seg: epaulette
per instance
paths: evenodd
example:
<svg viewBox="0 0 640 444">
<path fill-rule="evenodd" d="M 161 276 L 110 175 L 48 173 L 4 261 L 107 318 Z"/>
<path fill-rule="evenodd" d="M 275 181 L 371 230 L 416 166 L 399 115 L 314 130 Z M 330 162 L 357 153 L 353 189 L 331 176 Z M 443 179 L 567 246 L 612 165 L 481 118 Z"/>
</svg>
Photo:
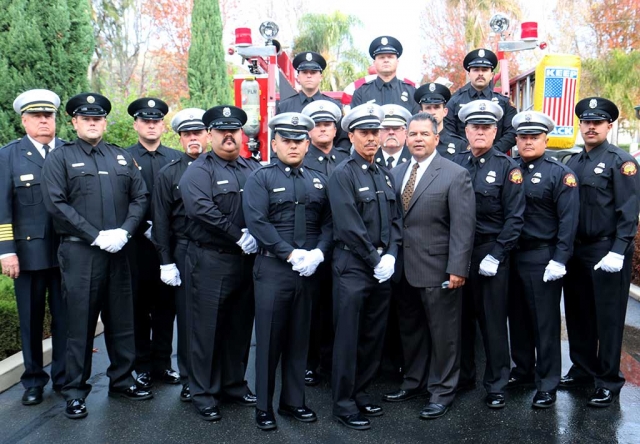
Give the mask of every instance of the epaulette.
<svg viewBox="0 0 640 444">
<path fill-rule="evenodd" d="M 0 149 L 7 148 L 13 145 L 15 145 L 19 143 L 22 139 L 23 138 L 19 138 L 14 140 L 13 140 L 8 143 L 2 147 Z"/>
</svg>

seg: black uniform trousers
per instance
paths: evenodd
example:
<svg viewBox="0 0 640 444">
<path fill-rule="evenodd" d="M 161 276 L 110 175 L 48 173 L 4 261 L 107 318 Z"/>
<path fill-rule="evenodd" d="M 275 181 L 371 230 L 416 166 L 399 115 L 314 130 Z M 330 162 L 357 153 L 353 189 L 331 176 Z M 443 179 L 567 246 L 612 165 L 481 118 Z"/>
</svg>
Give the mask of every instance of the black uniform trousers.
<svg viewBox="0 0 640 444">
<path fill-rule="evenodd" d="M 318 274 L 318 285 L 311 289 L 312 304 L 311 325 L 307 363 L 307 369 L 315 371 L 320 368 L 323 373 L 330 373 L 332 366 L 332 357 L 334 336 L 333 327 L 333 314 L 331 261 L 328 256 L 319 266 L 314 276 Z"/>
<path fill-rule="evenodd" d="M 543 281 L 544 272 L 555 251 L 554 246 L 546 246 L 536 249 L 527 250 L 519 249 L 513 253 L 512 278 L 510 289 L 510 317 L 512 303 L 517 304 L 524 313 L 524 318 L 509 318 L 512 357 L 517 354 L 518 358 L 513 358 L 516 368 L 522 367 L 522 373 L 511 372 L 516 375 L 530 376 L 535 374 L 536 389 L 540 391 L 552 391 L 557 388 L 561 374 L 561 322 L 560 303 L 563 279 L 547 282 Z M 521 332 L 532 339 L 523 341 L 517 332 Z"/>
<path fill-rule="evenodd" d="M 188 384 L 189 371 L 189 332 L 187 320 L 188 309 L 187 306 L 187 274 L 186 263 L 187 247 L 190 241 L 184 240 L 178 240 L 173 250 L 173 259 L 180 274 L 182 284 L 177 287 L 172 287 L 174 292 L 176 314 L 177 332 L 177 356 L 178 368 L 182 385 Z"/>
<path fill-rule="evenodd" d="M 22 352 L 25 370 L 21 376 L 21 382 L 25 388 L 38 387 L 44 387 L 49 380 L 49 376 L 43 369 L 43 325 L 47 299 L 51 316 L 52 352 L 51 379 L 54 387 L 61 388 L 65 381 L 66 321 L 66 311 L 63 303 L 61 291 L 61 277 L 59 267 L 33 271 L 27 271 L 21 270 L 19 277 L 14 282 L 18 313 L 19 317 L 22 346 Z"/>
<path fill-rule="evenodd" d="M 531 313 L 524 290 L 520 284 L 520 279 L 516 260 L 520 250 L 516 250 L 511 256 L 511 268 L 509 282 L 508 309 L 508 319 L 510 354 L 513 365 L 510 371 L 510 377 L 514 377 L 533 380 L 535 377 L 535 365 L 536 361 L 535 342 L 533 319 Z"/>
<path fill-rule="evenodd" d="M 61 393 L 66 400 L 86 398 L 92 387 L 87 381 L 91 375 L 94 336 L 98 318 L 101 313 L 104 328 L 105 341 L 110 362 L 107 372 L 110 381 L 109 388 L 115 390 L 124 390 L 135 384 L 132 374 L 135 357 L 135 348 L 132 289 L 128 245 L 117 253 L 110 253 L 82 242 L 71 242 L 63 239 L 58 250 L 58 258 L 62 275 L 62 293 L 69 321 L 67 325 L 66 381 Z"/>
<path fill-rule="evenodd" d="M 373 275 L 373 269 L 353 252 L 336 248 L 333 257 L 333 300 L 335 340 L 334 345 L 332 378 L 333 414 L 341 416 L 356 414 L 360 411 L 357 407 L 372 403 L 372 398 L 366 391 L 379 370 L 391 295 L 391 282 L 387 281 L 381 284 Z"/>
<path fill-rule="evenodd" d="M 271 410 L 275 388 L 276 368 L 282 359 L 281 372 L 282 379 L 280 405 L 299 407 L 305 406 L 304 381 L 310 329 L 312 300 L 311 289 L 320 284 L 320 276 L 315 274 L 309 277 L 301 277 L 298 272 L 293 271 L 290 264 L 277 258 L 257 255 L 253 273 L 255 288 L 256 330 L 256 386 L 257 408 L 264 411 Z"/>
<path fill-rule="evenodd" d="M 188 323 L 190 332 L 189 345 L 189 383 L 193 405 L 199 410 L 218 406 L 221 397 L 225 395 L 235 398 L 239 398 L 249 393 L 245 375 L 252 332 L 254 313 L 253 288 L 251 278 L 254 255 L 232 254 L 198 246 L 196 242 L 188 242 L 186 263 L 188 287 L 187 297 Z"/>
<path fill-rule="evenodd" d="M 400 388 L 406 390 L 428 391 L 431 395 L 430 402 L 449 406 L 453 402 L 460 372 L 461 333 L 462 289 L 442 289 L 441 287 L 417 288 L 410 286 L 403 277 L 401 283 L 403 291 L 396 297 L 398 310 L 397 315 L 404 361 L 404 378 Z"/>
<path fill-rule="evenodd" d="M 633 251 L 632 244 L 625 254 L 622 271 L 615 273 L 592 269 L 610 250 L 612 243 L 611 239 L 590 244 L 575 244 L 574 253 L 568 264 L 565 280 L 565 313 L 572 366 L 568 374 L 574 377 L 594 377 L 596 387 L 607 388 L 617 395 L 626 381 L 620 369 L 620 364 L 625 317 L 628 302 Z"/>
<path fill-rule="evenodd" d="M 475 321 L 478 321 L 482 336 L 486 359 L 486 365 L 483 380 L 483 385 L 488 393 L 503 393 L 508 382 L 510 370 L 510 361 L 507 322 L 508 302 L 508 289 L 510 264 L 508 257 L 500 264 L 496 275 L 492 277 L 484 276 L 479 273 L 479 266 L 484 257 L 491 252 L 494 246 L 494 241 L 478 245 L 475 245 L 472 254 L 469 277 L 463 288 L 462 319 L 462 344 L 460 384 L 466 384 L 476 379 L 475 357 L 475 336 L 476 330 Z"/>
<path fill-rule="evenodd" d="M 141 236 L 135 236 L 131 243 L 136 248 L 130 248 L 131 255 L 134 299 L 135 309 L 135 326 L 136 356 L 135 369 L 137 373 L 148 372 L 159 374 L 165 370 L 171 368 L 171 361 L 174 321 L 176 313 L 173 288 L 164 284 L 160 279 L 160 260 L 153 244 L 147 239 Z"/>
</svg>

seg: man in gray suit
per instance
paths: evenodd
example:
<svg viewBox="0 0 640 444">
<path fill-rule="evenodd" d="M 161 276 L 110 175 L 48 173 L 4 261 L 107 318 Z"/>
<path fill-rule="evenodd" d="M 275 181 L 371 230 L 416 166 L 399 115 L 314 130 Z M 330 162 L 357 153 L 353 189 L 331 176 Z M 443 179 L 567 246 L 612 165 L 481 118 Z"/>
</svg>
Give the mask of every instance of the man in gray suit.
<svg viewBox="0 0 640 444">
<path fill-rule="evenodd" d="M 422 419 L 433 419 L 442 416 L 449 410 L 454 398 L 460 370 L 460 349 L 462 288 L 468 275 L 475 227 L 475 198 L 469 173 L 465 169 L 442 157 L 436 150 L 439 141 L 436 118 L 422 111 L 408 120 L 407 143 L 412 156 L 411 160 L 392 170 L 398 197 L 402 202 L 404 214 L 403 246 L 396 271 L 405 282 L 405 290 L 398 301 L 398 314 L 405 364 L 404 380 L 398 392 L 385 395 L 386 401 L 402 401 L 429 392 L 431 396 L 429 404 L 419 413 Z"/>
</svg>

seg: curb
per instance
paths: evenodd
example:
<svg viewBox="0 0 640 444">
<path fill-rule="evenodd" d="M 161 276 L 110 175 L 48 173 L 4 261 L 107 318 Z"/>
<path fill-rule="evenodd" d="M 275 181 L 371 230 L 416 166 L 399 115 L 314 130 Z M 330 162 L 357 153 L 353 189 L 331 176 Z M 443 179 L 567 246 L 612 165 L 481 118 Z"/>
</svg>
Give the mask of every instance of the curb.
<svg viewBox="0 0 640 444">
<path fill-rule="evenodd" d="M 631 284 L 629 293 L 630 297 L 640 302 L 640 287 L 633 284 Z"/>
<path fill-rule="evenodd" d="M 1 361 L 0 362 L 0 394 L 20 382 L 20 378 L 24 370 L 23 357 L 21 352 L 19 352 Z M 51 363 L 52 355 L 52 338 L 43 339 L 43 365 L 46 366 Z M 100 318 L 99 318 L 97 323 L 95 335 L 101 334 L 104 330 L 103 324 Z"/>
</svg>

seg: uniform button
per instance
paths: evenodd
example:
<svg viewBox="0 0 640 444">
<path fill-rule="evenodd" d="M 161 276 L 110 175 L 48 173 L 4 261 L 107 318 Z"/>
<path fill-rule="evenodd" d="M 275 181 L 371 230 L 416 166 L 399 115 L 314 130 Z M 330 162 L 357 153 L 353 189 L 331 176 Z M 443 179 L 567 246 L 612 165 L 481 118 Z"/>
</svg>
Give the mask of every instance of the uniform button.
<svg viewBox="0 0 640 444">
<path fill-rule="evenodd" d="M 287 172 L 288 172 L 292 169 L 290 167 L 286 167 L 285 170 Z"/>
<path fill-rule="evenodd" d="M 480 163 L 485 163 L 485 159 L 483 158 L 481 158 L 480 161 Z"/>
<path fill-rule="evenodd" d="M 530 164 L 528 168 L 530 169 L 533 169 L 534 167 L 534 165 L 532 164 L 531 165 Z"/>
<path fill-rule="evenodd" d="M 29 236 L 27 236 L 26 240 L 30 240 L 32 238 Z"/>
<path fill-rule="evenodd" d="M 30 187 L 31 184 L 30 183 L 26 183 L 26 187 Z"/>
</svg>

